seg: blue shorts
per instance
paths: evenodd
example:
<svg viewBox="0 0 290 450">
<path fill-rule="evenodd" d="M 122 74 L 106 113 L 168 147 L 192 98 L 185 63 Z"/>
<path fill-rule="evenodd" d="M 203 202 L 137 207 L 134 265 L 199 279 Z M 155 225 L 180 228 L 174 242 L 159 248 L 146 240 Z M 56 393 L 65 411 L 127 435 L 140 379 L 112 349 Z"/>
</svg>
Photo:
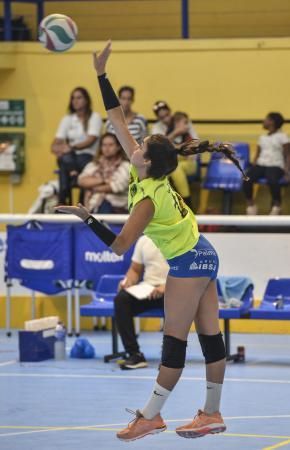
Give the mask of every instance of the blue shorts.
<svg viewBox="0 0 290 450">
<path fill-rule="evenodd" d="M 206 238 L 202 235 L 200 235 L 199 239 L 194 248 L 183 254 L 174 258 L 167 260 L 170 267 L 168 275 L 174 277 L 183 278 L 204 277 L 208 277 L 211 279 L 216 279 L 218 271 L 219 263 L 218 255 L 214 248 Z"/>
</svg>

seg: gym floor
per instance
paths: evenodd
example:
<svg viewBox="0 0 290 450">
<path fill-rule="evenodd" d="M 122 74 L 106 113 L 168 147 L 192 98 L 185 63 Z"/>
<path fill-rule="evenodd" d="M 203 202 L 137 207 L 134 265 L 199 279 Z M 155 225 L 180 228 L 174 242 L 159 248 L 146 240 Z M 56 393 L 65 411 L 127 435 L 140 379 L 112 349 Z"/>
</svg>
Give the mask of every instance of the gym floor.
<svg viewBox="0 0 290 450">
<path fill-rule="evenodd" d="M 255 450 L 290 449 L 290 410 L 289 406 L 290 392 L 290 335 L 232 335 L 232 350 L 240 344 L 246 347 L 246 363 L 228 362 L 222 402 L 222 412 L 228 429 L 224 434 L 205 437 L 193 440 L 180 438 L 174 432 L 175 427 L 192 418 L 198 408 L 202 408 L 205 394 L 204 367 L 196 335 L 191 335 L 188 354 L 188 363 L 182 378 L 162 411 L 168 426 L 167 432 L 125 444 L 116 439 L 115 433 L 133 418 L 125 411 L 126 407 L 134 410 L 142 406 L 149 396 L 157 372 L 162 333 L 141 333 L 140 344 L 150 364 L 149 368 L 132 371 L 121 371 L 115 362 L 103 363 L 103 355 L 111 352 L 110 332 L 97 332 L 84 334 L 96 348 L 97 358 L 92 360 L 72 360 L 58 361 L 50 360 L 38 363 L 18 363 L 18 340 L 16 330 L 11 338 L 7 338 L 4 331 L 0 331 L 0 450 L 50 450 L 54 449 L 71 450 L 108 450 L 123 449 L 126 444 L 138 449 L 146 449 L 150 446 L 155 449 L 192 449 Z M 67 341 L 67 352 L 71 347 L 75 339 L 70 337 Z"/>
</svg>

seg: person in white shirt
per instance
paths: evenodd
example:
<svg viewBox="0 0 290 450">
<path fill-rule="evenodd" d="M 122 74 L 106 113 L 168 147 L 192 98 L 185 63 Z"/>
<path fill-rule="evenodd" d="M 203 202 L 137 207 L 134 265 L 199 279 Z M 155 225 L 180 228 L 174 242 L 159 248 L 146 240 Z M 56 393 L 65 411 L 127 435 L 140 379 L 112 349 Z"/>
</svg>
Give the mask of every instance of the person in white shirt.
<svg viewBox="0 0 290 450">
<path fill-rule="evenodd" d="M 78 185 L 84 189 L 84 204 L 91 213 L 107 214 L 112 213 L 127 213 L 129 177 L 129 162 L 125 158 L 125 154 L 115 134 L 105 133 L 100 140 L 100 149 L 98 154 L 93 161 L 86 165 L 82 172 L 78 177 Z"/>
<path fill-rule="evenodd" d="M 77 87 L 72 91 L 68 108 L 69 112 L 60 122 L 56 135 L 51 147 L 51 151 L 56 155 L 59 168 L 59 182 L 60 186 L 59 197 L 59 203 L 64 204 L 71 203 L 71 188 L 77 185 L 77 176 L 88 163 L 92 160 L 96 153 L 99 138 L 101 134 L 102 126 L 102 120 L 100 115 L 92 110 L 90 95 L 86 89 L 82 87 Z"/>
<path fill-rule="evenodd" d="M 246 212 L 249 216 L 257 214 L 257 207 L 253 198 L 253 184 L 261 178 L 266 178 L 270 191 L 272 199 L 272 207 L 269 215 L 277 215 L 281 213 L 281 186 L 279 183 L 284 175 L 289 180 L 290 168 L 290 150 L 289 139 L 286 133 L 281 131 L 284 121 L 283 116 L 277 112 L 271 112 L 266 117 L 262 126 L 269 132 L 267 134 L 261 135 L 258 141 L 257 151 L 254 159 L 252 165 L 247 172 L 250 181 L 244 183 L 243 187 L 247 202 L 247 208 Z"/>
<path fill-rule="evenodd" d="M 177 112 L 172 114 L 171 110 L 167 103 L 163 101 L 159 101 L 154 104 L 153 109 L 156 116 L 159 120 L 152 126 L 152 134 L 160 134 L 165 135 L 177 146 L 191 139 L 198 139 L 198 136 L 188 116 L 185 112 Z M 190 186 L 188 180 L 188 176 L 193 175 L 197 173 L 197 162 L 195 156 L 182 156 L 178 155 L 178 167 L 169 175 L 172 181 L 176 190 L 181 196 L 189 207 L 191 207 L 191 199 Z"/>
<path fill-rule="evenodd" d="M 118 94 L 119 100 L 124 114 L 126 123 L 130 133 L 134 139 L 138 142 L 142 142 L 144 138 L 148 135 L 147 122 L 144 116 L 133 111 L 132 106 L 134 102 L 135 96 L 135 89 L 130 86 L 123 86 L 119 89 Z M 106 125 L 106 130 L 111 133 L 115 133 L 114 127 L 108 119 Z"/>
<path fill-rule="evenodd" d="M 120 365 L 121 369 L 135 369 L 145 367 L 148 365 L 144 355 L 140 351 L 134 327 L 133 317 L 143 312 L 154 309 L 163 309 L 164 305 L 164 295 L 166 278 L 169 268 L 166 261 L 151 239 L 144 235 L 137 240 L 133 254 L 131 264 L 124 279 L 120 284 L 120 290 L 114 300 L 115 310 L 115 318 L 118 330 L 122 340 L 124 348 L 128 356 L 122 364 Z M 152 286 L 152 292 L 142 300 L 137 299 L 125 289 L 138 284 L 142 287 L 142 281 Z"/>
</svg>

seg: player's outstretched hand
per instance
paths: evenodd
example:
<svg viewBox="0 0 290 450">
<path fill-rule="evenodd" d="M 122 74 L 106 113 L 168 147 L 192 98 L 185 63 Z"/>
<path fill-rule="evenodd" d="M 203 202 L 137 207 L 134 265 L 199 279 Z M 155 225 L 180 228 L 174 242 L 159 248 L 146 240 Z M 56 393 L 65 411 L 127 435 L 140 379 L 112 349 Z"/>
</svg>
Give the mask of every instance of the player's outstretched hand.
<svg viewBox="0 0 290 450">
<path fill-rule="evenodd" d="M 68 206 L 64 205 L 56 206 L 54 209 L 59 212 L 70 214 L 73 214 L 77 216 L 83 220 L 83 221 L 87 219 L 90 215 L 89 211 L 81 204 L 80 203 L 76 206 Z"/>
<path fill-rule="evenodd" d="M 108 41 L 106 45 L 103 50 L 99 53 L 95 52 L 93 53 L 93 57 L 94 67 L 96 71 L 98 76 L 103 75 L 106 71 L 106 64 L 111 52 L 111 41 Z"/>
</svg>

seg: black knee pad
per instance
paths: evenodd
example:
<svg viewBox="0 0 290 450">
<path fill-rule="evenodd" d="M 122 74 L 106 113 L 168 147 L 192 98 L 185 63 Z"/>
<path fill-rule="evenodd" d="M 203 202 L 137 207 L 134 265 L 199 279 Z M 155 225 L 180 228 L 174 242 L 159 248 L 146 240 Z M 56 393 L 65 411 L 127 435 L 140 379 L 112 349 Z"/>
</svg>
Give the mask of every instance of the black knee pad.
<svg viewBox="0 0 290 450">
<path fill-rule="evenodd" d="M 187 341 L 184 341 L 172 336 L 164 335 L 163 340 L 162 354 L 161 363 L 165 367 L 178 369 L 183 368 L 185 364 L 186 352 Z"/>
<path fill-rule="evenodd" d="M 201 346 L 202 352 L 204 356 L 206 364 L 214 363 L 223 359 L 226 357 L 225 346 L 221 332 L 216 335 L 206 335 L 200 334 L 198 335 L 200 344 Z"/>
</svg>

